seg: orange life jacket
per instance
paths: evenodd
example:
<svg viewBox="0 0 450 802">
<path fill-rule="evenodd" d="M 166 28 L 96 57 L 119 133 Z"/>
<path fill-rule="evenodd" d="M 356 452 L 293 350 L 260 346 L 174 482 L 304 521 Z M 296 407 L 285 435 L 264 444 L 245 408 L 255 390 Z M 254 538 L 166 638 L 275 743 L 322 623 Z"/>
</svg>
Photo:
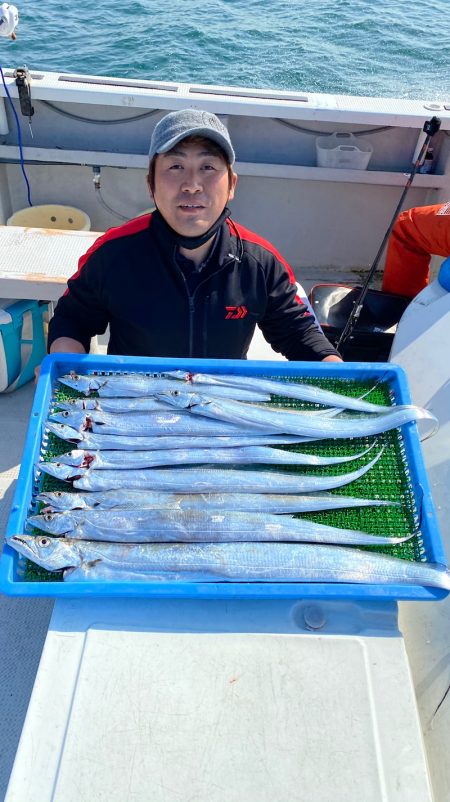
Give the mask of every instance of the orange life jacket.
<svg viewBox="0 0 450 802">
<path fill-rule="evenodd" d="M 400 214 L 394 226 L 388 244 L 382 288 L 385 291 L 413 298 L 428 284 L 431 255 L 450 256 L 450 202 L 443 204 L 412 208 Z"/>
</svg>

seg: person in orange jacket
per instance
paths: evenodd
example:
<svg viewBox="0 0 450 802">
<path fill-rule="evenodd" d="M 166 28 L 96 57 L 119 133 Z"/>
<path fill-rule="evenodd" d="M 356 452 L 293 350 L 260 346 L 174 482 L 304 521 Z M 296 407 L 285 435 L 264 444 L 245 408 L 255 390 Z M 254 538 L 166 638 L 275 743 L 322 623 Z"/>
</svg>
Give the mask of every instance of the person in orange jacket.
<svg viewBox="0 0 450 802">
<path fill-rule="evenodd" d="M 411 208 L 401 213 L 397 219 L 389 239 L 382 286 L 383 291 L 414 298 L 429 282 L 431 254 L 446 257 L 450 255 L 450 201 L 442 204 Z"/>
</svg>

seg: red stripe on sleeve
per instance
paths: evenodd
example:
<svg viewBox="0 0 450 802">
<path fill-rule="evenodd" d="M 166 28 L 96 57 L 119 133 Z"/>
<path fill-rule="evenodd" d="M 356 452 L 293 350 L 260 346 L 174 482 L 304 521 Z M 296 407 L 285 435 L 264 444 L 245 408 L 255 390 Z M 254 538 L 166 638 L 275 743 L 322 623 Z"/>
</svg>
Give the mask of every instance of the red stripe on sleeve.
<svg viewBox="0 0 450 802">
<path fill-rule="evenodd" d="M 71 276 L 69 280 L 76 279 L 90 256 L 100 247 L 107 242 L 117 239 L 121 237 L 130 236 L 139 233 L 149 227 L 151 223 L 152 214 L 150 213 L 132 219 L 124 224 L 110 229 L 98 238 L 84 254 L 79 258 L 77 271 Z M 63 295 L 66 295 L 69 291 L 68 287 Z"/>
<path fill-rule="evenodd" d="M 296 279 L 293 271 L 290 265 L 272 244 L 258 235 L 233 221 L 231 223 L 229 219 L 227 221 L 231 235 L 235 236 L 237 230 L 243 241 L 247 241 L 259 245 L 274 255 L 279 262 L 286 268 L 291 283 L 296 284 Z"/>
</svg>

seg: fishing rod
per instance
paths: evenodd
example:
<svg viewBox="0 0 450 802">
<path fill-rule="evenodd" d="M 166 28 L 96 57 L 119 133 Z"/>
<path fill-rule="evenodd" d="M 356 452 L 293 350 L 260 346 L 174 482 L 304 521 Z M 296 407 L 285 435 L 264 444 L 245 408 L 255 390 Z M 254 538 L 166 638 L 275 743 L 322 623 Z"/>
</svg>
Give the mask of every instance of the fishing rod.
<svg viewBox="0 0 450 802">
<path fill-rule="evenodd" d="M 336 349 L 339 351 L 343 345 L 351 335 L 355 326 L 357 323 L 372 279 L 386 244 L 402 206 L 407 193 L 419 168 L 423 162 L 427 152 L 431 139 L 440 130 L 441 120 L 434 115 L 430 120 L 426 121 L 423 127 L 423 131 L 426 135 L 422 146 L 406 183 L 389 225 L 357 299 L 353 302 L 353 307 L 345 326 L 339 338 L 336 343 Z"/>
</svg>

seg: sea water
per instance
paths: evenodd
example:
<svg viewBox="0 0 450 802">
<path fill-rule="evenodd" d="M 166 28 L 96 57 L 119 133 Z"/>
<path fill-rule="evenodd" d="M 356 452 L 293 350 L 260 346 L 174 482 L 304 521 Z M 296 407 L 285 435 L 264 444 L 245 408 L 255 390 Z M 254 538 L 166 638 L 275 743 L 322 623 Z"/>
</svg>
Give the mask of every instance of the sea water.
<svg viewBox="0 0 450 802">
<path fill-rule="evenodd" d="M 315 92 L 450 100 L 448 77 L 450 70 L 450 0 L 333 0 L 189 0 L 130 0 L 126 3 L 112 3 L 107 0 L 74 3 L 67 0 L 14 0 L 21 13 L 17 42 L 0 40 L 0 61 L 4 66 L 15 67 L 26 63 L 31 69 L 85 73 L 154 80 L 256 87 Z"/>
</svg>

